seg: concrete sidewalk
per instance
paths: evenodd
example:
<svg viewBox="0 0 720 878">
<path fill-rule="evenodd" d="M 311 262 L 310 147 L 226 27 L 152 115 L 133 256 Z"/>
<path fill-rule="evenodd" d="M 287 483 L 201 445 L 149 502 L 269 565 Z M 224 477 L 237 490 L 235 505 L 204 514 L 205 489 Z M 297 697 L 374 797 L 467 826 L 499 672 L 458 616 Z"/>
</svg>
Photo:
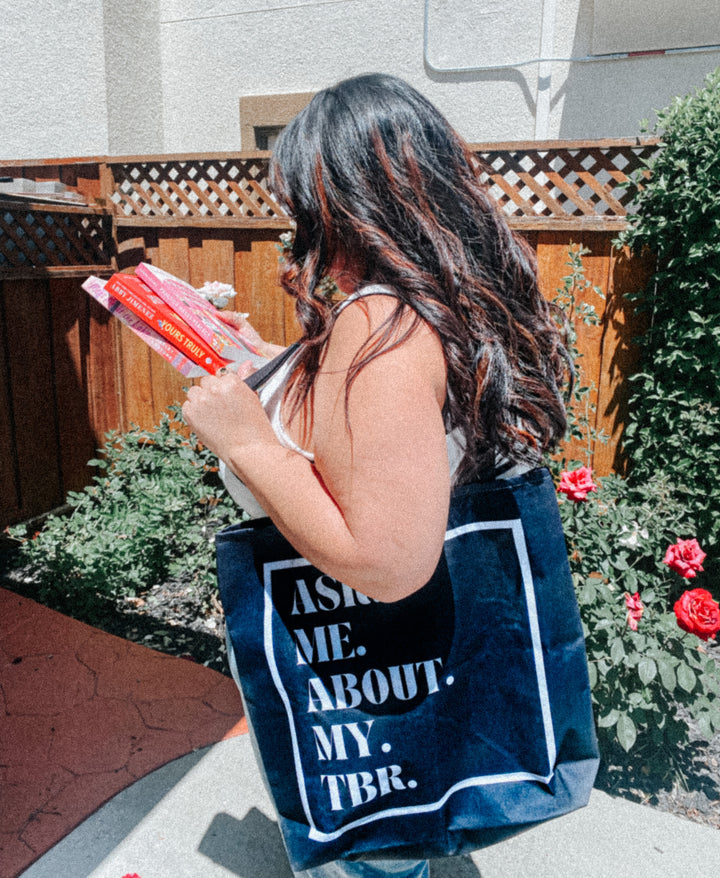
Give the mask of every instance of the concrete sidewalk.
<svg viewBox="0 0 720 878">
<path fill-rule="evenodd" d="M 157 770 L 122 791 L 26 870 L 21 878 L 119 878 L 134 873 L 143 878 L 292 878 L 271 806 L 256 766 L 249 737 L 244 734 L 187 755 Z M 501 844 L 469 856 L 432 862 L 431 878 L 625 878 L 695 878 L 716 872 L 720 861 L 720 831 L 595 791 L 587 808 L 544 825 Z"/>
</svg>

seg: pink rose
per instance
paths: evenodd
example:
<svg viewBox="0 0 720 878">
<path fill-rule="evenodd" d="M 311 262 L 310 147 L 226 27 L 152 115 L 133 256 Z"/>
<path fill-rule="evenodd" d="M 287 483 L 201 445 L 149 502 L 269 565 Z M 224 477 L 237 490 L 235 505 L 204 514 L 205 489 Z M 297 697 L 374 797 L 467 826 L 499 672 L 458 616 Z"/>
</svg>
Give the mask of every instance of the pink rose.
<svg viewBox="0 0 720 878">
<path fill-rule="evenodd" d="M 597 490 L 597 486 L 592 479 L 592 470 L 588 467 L 584 466 L 572 471 L 565 471 L 561 472 L 560 480 L 558 491 L 564 493 L 571 499 L 576 502 L 585 500 L 589 492 Z"/>
<path fill-rule="evenodd" d="M 627 622 L 629 626 L 633 631 L 637 631 L 639 622 L 644 612 L 644 605 L 640 599 L 638 591 L 633 596 L 625 592 L 625 601 L 628 612 L 627 615 Z"/>
<path fill-rule="evenodd" d="M 701 549 L 696 539 L 686 540 L 678 539 L 677 543 L 668 547 L 663 562 L 675 571 L 685 578 L 695 578 L 697 571 L 703 572 L 702 562 L 707 555 Z"/>
<path fill-rule="evenodd" d="M 697 588 L 686 592 L 675 602 L 674 611 L 680 628 L 704 640 L 714 638 L 720 631 L 720 606 L 706 589 Z"/>
</svg>

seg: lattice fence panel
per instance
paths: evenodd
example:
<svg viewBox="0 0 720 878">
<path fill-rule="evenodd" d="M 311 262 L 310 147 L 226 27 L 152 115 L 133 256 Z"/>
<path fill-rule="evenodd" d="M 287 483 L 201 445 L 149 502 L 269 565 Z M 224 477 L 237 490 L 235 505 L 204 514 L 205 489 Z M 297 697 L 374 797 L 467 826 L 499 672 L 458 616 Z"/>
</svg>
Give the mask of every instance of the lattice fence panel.
<svg viewBox="0 0 720 878">
<path fill-rule="evenodd" d="M 485 164 L 492 194 L 508 216 L 522 220 L 546 218 L 563 219 L 596 217 L 621 218 L 632 212 L 631 194 L 624 185 L 630 177 L 658 147 L 653 143 L 635 145 L 613 144 L 608 146 L 588 144 L 544 149 L 521 147 L 514 149 L 480 149 L 478 154 Z"/>
<path fill-rule="evenodd" d="M 270 195 L 267 183 L 268 158 L 241 159 L 210 159 L 139 161 L 111 165 L 115 187 L 111 198 L 119 217 L 176 217 L 181 218 L 208 217 L 283 218 L 285 214 Z"/>
<path fill-rule="evenodd" d="M 6 201 L 0 203 L 0 270 L 22 268 L 43 268 L 67 266 L 97 266 L 110 264 L 112 250 L 111 217 L 97 213 L 86 213 L 79 211 L 52 210 L 38 206 L 28 206 Z"/>
<path fill-rule="evenodd" d="M 510 148 L 479 147 L 477 153 L 486 166 L 492 193 L 508 216 L 516 220 L 612 218 L 624 218 L 632 209 L 629 191 L 622 185 L 658 147 L 655 143 L 589 143 L 550 146 L 519 144 Z M 123 217 L 208 217 L 281 218 L 285 215 L 270 194 L 267 181 L 269 160 L 265 158 L 205 158 L 184 160 L 140 160 L 111 165 L 115 186 L 112 198 L 117 215 Z"/>
</svg>

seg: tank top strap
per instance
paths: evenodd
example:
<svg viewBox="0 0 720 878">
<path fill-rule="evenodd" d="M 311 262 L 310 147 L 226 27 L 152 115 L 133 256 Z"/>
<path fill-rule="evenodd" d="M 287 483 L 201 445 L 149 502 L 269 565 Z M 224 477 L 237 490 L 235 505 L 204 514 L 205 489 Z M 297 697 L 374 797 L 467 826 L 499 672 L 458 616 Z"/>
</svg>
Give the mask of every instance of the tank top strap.
<svg viewBox="0 0 720 878">
<path fill-rule="evenodd" d="M 380 284 L 371 284 L 358 290 L 350 295 L 339 303 L 336 308 L 336 314 L 338 314 L 346 307 L 353 302 L 366 296 L 373 295 L 387 295 L 395 298 L 399 298 L 391 287 Z"/>
</svg>

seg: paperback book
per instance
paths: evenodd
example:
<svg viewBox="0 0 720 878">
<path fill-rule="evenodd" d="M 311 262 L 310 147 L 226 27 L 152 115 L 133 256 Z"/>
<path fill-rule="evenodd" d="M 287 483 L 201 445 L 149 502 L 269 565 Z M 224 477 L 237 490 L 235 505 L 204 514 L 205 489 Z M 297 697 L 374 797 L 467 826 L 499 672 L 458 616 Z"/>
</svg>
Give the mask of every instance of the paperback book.
<svg viewBox="0 0 720 878">
<path fill-rule="evenodd" d="M 98 302 L 143 340 L 148 346 L 159 354 L 184 376 L 191 378 L 201 377 L 208 374 L 208 371 L 179 350 L 164 338 L 135 313 L 110 294 L 105 288 L 105 281 L 95 276 L 90 276 L 81 286 Z"/>
<path fill-rule="evenodd" d="M 256 348 L 220 319 L 214 306 L 199 294 L 193 286 L 158 267 L 147 263 L 140 263 L 135 270 L 136 275 L 201 337 L 219 356 L 234 361 L 245 361 L 249 359 L 258 368 L 265 360 Z"/>
<path fill-rule="evenodd" d="M 141 263 L 132 274 L 116 273 L 106 282 L 92 275 L 82 285 L 87 292 L 185 376 L 193 378 L 216 373 L 222 368 L 233 369 L 240 363 L 250 361 L 257 370 L 268 362 L 252 344 L 219 317 L 217 308 L 190 284 L 149 263 Z M 223 287 L 224 301 L 235 292 L 227 285 L 214 283 L 205 285 L 211 289 Z"/>
<path fill-rule="evenodd" d="M 214 348 L 198 335 L 196 331 L 162 299 L 158 296 L 137 276 L 116 272 L 105 285 L 106 291 L 125 306 L 179 351 L 213 375 L 220 369 L 229 366 L 232 361 L 228 358 L 221 357 Z"/>
</svg>

